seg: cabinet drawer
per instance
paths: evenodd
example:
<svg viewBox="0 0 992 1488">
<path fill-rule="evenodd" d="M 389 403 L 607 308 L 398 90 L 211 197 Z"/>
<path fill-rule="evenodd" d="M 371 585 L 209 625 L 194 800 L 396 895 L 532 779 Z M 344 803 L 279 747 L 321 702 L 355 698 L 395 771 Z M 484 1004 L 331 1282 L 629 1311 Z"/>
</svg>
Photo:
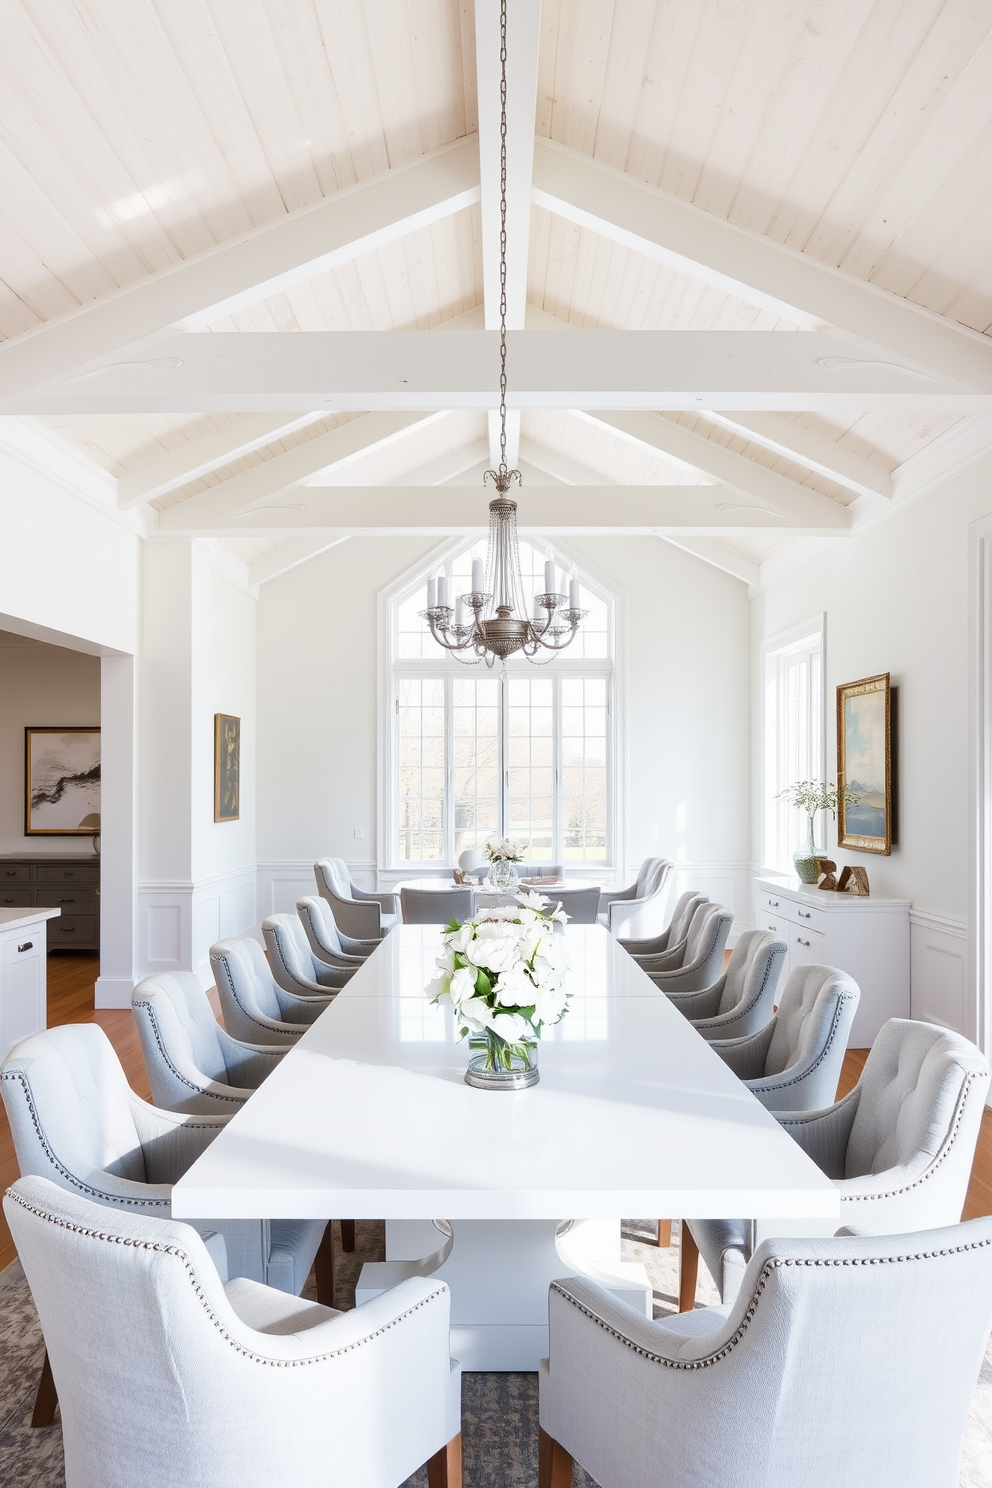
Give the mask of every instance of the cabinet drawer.
<svg viewBox="0 0 992 1488">
<path fill-rule="evenodd" d="M 814 930 L 792 928 L 790 935 L 790 970 L 800 965 L 822 963 L 825 938 L 823 934 Z"/>
<path fill-rule="evenodd" d="M 0 879 L 0 907 L 6 908 L 15 907 L 32 907 L 32 890 L 28 888 L 10 888 Z"/>
<path fill-rule="evenodd" d="M 38 888 L 36 892 L 36 904 L 40 907 L 60 908 L 64 915 L 95 915 L 97 911 L 97 892 L 95 888 L 65 886 L 61 887 Z"/>
<path fill-rule="evenodd" d="M 794 902 L 783 895 L 763 892 L 759 900 L 759 907 L 763 917 L 769 913 L 773 919 L 796 922 L 796 915 L 797 907 Z"/>
<path fill-rule="evenodd" d="M 94 885 L 99 882 L 99 862 L 91 863 L 75 863 L 71 864 L 56 862 L 52 864 L 35 864 L 35 881 L 39 884 L 57 884 L 68 883 Z"/>
<path fill-rule="evenodd" d="M 827 926 L 825 913 L 821 910 L 800 904 L 795 904 L 793 919 L 802 929 L 815 931 L 825 935 Z"/>
<path fill-rule="evenodd" d="M 95 943 L 97 935 L 97 920 L 95 915 L 63 916 L 48 922 L 48 948 L 52 950 L 72 947 L 77 944 L 86 948 Z"/>
<path fill-rule="evenodd" d="M 0 863 L 0 885 L 15 883 L 30 883 L 31 879 L 30 865 L 26 863 Z"/>
</svg>

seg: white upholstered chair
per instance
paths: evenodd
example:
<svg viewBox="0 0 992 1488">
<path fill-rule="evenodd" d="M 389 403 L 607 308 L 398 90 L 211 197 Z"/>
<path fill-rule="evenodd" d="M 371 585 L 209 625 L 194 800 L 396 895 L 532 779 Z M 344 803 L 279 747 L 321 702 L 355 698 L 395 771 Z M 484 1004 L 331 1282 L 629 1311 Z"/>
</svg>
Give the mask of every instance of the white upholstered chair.
<svg viewBox="0 0 992 1488">
<path fill-rule="evenodd" d="M 540 1488 L 562 1488 L 572 1482 L 572 1458 L 605 1488 L 957 1488 L 965 1423 L 992 1323 L 992 1218 L 966 1224 L 905 1235 L 766 1240 L 748 1266 L 734 1304 L 651 1321 L 599 1285 L 574 1278 L 553 1282 L 550 1291 L 550 1357 L 540 1365 Z"/>
<path fill-rule="evenodd" d="M 684 943 L 694 912 L 699 905 L 709 902 L 707 896 L 699 891 L 689 890 L 682 894 L 676 904 L 669 924 L 660 934 L 644 939 L 618 937 L 621 944 L 633 957 L 670 955 L 672 966 L 679 964 L 684 950 Z"/>
<path fill-rule="evenodd" d="M 247 1042 L 293 1044 L 299 1038 L 333 999 L 336 992 L 299 996 L 280 987 L 275 981 L 262 948 L 250 938 L 233 938 L 216 943 L 210 949 L 210 963 L 219 995 L 226 1029 L 237 1039 Z"/>
<path fill-rule="evenodd" d="M 362 964 L 381 942 L 377 940 L 357 940 L 342 935 L 337 926 L 329 902 L 316 895 L 301 898 L 296 904 L 296 909 L 314 957 L 329 966 L 354 967 Z"/>
<path fill-rule="evenodd" d="M 621 891 L 601 893 L 599 905 L 600 922 L 619 938 L 645 938 L 661 933 L 663 926 L 669 879 L 672 871 L 671 861 L 660 858 L 646 858 L 642 864 L 634 883 Z"/>
<path fill-rule="evenodd" d="M 680 964 L 675 967 L 661 967 L 651 957 L 638 957 L 638 963 L 661 990 L 673 993 L 698 991 L 715 985 L 720 973 L 724 951 L 733 921 L 733 912 L 726 908 L 708 901 L 695 909 L 685 943 L 684 954 Z"/>
<path fill-rule="evenodd" d="M 575 925 L 594 924 L 598 922 L 600 891 L 596 885 L 589 887 L 579 887 L 545 891 L 538 889 L 534 891 L 544 894 L 552 906 L 559 904 L 569 916 L 570 923 Z"/>
<path fill-rule="evenodd" d="M 746 1037 L 710 1038 L 712 1046 L 768 1110 L 807 1111 L 825 1108 L 834 1101 L 853 1020 L 860 998 L 860 989 L 850 977 L 835 968 L 809 965 L 796 968 L 780 994 L 778 1007 L 764 1027 Z"/>
<path fill-rule="evenodd" d="M 325 964 L 315 957 L 299 917 L 294 914 L 275 914 L 263 920 L 261 928 L 269 965 L 274 981 L 284 991 L 301 997 L 336 993 L 354 974 L 360 962 L 345 968 Z"/>
<path fill-rule="evenodd" d="M 791 1234 L 829 1234 L 839 1226 L 855 1226 L 879 1233 L 896 1234 L 958 1222 L 965 1200 L 989 1082 L 989 1065 L 973 1043 L 950 1030 L 921 1022 L 891 1018 L 880 1030 L 855 1089 L 825 1110 L 776 1113 L 777 1119 L 840 1190 L 841 1220 L 782 1221 Z M 692 1307 L 699 1249 L 725 1303 L 735 1295 L 754 1244 L 756 1226 L 743 1219 L 684 1221 L 680 1259 L 680 1306 Z"/>
<path fill-rule="evenodd" d="M 231 1037 L 219 1024 L 197 976 L 192 973 L 164 973 L 142 979 L 132 991 L 131 1004 L 140 1039 L 154 1104 L 167 1110 L 203 1114 L 230 1114 L 239 1108 L 281 1060 L 286 1047 L 246 1044 Z"/>
<path fill-rule="evenodd" d="M 443 1283 L 417 1277 L 344 1314 L 240 1278 L 225 1285 L 199 1235 L 189 1225 L 126 1211 L 108 1215 L 107 1211 L 34 1176 L 15 1182 L 3 1204 L 43 1328 L 61 1404 L 67 1484 L 75 1488 L 305 1488 L 395 1488 L 428 1460 L 432 1488 L 458 1488 L 460 1481 L 460 1373 L 449 1357 L 449 1292 Z"/>
<path fill-rule="evenodd" d="M 699 919 L 699 945 L 703 948 L 687 958 L 686 966 L 667 973 L 649 973 L 657 985 L 663 987 L 672 1002 L 706 1039 L 725 1039 L 755 1033 L 767 1025 L 772 1016 L 775 995 L 788 946 L 766 930 L 743 931 L 729 959 L 726 970 L 710 985 L 704 985 L 697 990 L 682 990 L 677 980 L 685 969 L 693 982 L 698 980 L 697 965 L 707 946 L 713 946 L 714 929 L 711 917 Z M 718 952 L 722 960 L 723 944 Z"/>
<path fill-rule="evenodd" d="M 403 887 L 400 894 L 402 921 L 407 924 L 445 925 L 453 919 L 463 921 L 474 916 L 476 905 L 476 894 L 472 888 L 463 887 L 447 890 L 421 890 Z"/>
<path fill-rule="evenodd" d="M 330 904 L 337 926 L 345 935 L 359 939 L 379 939 L 398 923 L 398 902 L 395 894 L 364 891 L 353 883 L 343 860 L 339 858 L 324 858 L 315 863 L 314 870 L 318 894 Z"/>
</svg>

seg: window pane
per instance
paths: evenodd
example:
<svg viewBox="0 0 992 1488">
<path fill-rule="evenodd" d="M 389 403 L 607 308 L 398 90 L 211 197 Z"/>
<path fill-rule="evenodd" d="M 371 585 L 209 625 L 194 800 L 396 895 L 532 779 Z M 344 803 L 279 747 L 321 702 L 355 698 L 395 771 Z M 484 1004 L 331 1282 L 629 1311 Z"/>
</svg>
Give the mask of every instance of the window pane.
<svg viewBox="0 0 992 1488">
<path fill-rule="evenodd" d="M 440 678 L 404 678 L 399 681 L 397 718 L 399 763 L 398 780 L 398 856 L 401 861 L 438 861 L 443 857 L 444 743 L 444 681 Z"/>
<path fill-rule="evenodd" d="M 608 717 L 606 680 L 601 678 L 567 678 L 562 684 L 562 801 L 563 853 L 565 861 L 604 862 L 607 857 L 607 767 L 606 756 Z"/>
<path fill-rule="evenodd" d="M 498 833 L 499 753 L 499 682 L 494 678 L 456 679 L 452 681 L 452 733 L 454 776 L 454 851 L 456 859 L 467 848 L 481 849 L 485 841 Z"/>
<path fill-rule="evenodd" d="M 554 717 L 554 683 L 550 677 L 514 678 L 507 683 L 508 770 L 507 833 L 514 841 L 523 844 L 524 857 L 550 861 L 553 855 L 553 812 L 554 790 L 553 749 Z"/>
</svg>

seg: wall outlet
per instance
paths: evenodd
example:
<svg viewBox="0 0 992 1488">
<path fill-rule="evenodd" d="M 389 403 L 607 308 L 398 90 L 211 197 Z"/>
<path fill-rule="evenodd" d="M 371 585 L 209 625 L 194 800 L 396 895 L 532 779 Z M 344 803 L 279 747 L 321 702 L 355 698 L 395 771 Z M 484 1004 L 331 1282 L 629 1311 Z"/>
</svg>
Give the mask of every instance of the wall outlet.
<svg viewBox="0 0 992 1488">
<path fill-rule="evenodd" d="M 364 840 L 364 828 L 356 826 L 354 829 L 354 840 Z"/>
</svg>

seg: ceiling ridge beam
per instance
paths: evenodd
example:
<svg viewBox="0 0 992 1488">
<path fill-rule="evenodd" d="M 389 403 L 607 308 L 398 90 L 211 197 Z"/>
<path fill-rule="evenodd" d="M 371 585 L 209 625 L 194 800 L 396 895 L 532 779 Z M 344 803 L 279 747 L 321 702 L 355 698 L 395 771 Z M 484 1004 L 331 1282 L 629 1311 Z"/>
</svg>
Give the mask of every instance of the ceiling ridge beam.
<svg viewBox="0 0 992 1488">
<path fill-rule="evenodd" d="M 124 287 L 0 344 L 0 393 L 17 393 L 85 367 L 110 354 L 123 355 L 145 347 L 171 327 L 190 329 L 216 319 L 355 258 L 479 201 L 478 144 L 475 135 L 448 144 L 414 161 L 344 189 L 327 198 Z"/>
<path fill-rule="evenodd" d="M 725 499 L 728 492 L 733 491 L 782 515 L 831 525 L 836 512 L 844 517 L 836 526 L 848 526 L 847 509 L 829 497 L 808 489 L 701 435 L 656 413 L 636 411 L 590 413 L 575 411 L 574 416 L 615 432 L 639 445 L 671 455 L 721 483 Z"/>
<path fill-rule="evenodd" d="M 992 339 L 811 256 L 699 208 L 551 140 L 537 138 L 535 145 L 533 199 L 537 205 L 647 256 L 810 329 L 833 326 L 861 346 L 892 354 L 980 391 L 992 391 Z"/>
</svg>

